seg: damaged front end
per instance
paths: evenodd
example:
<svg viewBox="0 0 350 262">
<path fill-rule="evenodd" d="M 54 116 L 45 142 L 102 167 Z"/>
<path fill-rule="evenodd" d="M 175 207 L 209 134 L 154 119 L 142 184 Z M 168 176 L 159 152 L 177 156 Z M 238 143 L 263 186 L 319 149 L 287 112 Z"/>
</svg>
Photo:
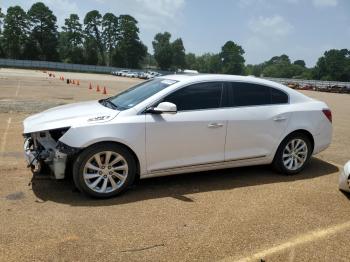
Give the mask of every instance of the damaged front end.
<svg viewBox="0 0 350 262">
<path fill-rule="evenodd" d="M 63 179 L 65 176 L 67 162 L 67 158 L 75 152 L 75 150 L 66 146 L 58 140 L 69 130 L 69 126 L 64 128 L 62 128 L 45 131 L 41 131 L 27 134 L 24 134 L 25 139 L 24 144 L 24 151 L 26 160 L 34 175 L 42 173 L 45 169 L 49 168 L 53 174 L 56 179 Z"/>
</svg>

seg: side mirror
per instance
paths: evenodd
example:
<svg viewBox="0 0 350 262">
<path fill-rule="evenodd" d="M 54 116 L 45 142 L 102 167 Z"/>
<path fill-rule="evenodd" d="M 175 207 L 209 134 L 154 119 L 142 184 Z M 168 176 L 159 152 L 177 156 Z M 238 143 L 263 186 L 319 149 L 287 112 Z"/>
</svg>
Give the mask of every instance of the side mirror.
<svg viewBox="0 0 350 262">
<path fill-rule="evenodd" d="M 177 106 L 175 104 L 168 102 L 161 102 L 157 107 L 153 108 L 148 108 L 146 111 L 146 113 L 159 114 L 167 113 L 169 114 L 173 114 L 177 113 Z"/>
</svg>

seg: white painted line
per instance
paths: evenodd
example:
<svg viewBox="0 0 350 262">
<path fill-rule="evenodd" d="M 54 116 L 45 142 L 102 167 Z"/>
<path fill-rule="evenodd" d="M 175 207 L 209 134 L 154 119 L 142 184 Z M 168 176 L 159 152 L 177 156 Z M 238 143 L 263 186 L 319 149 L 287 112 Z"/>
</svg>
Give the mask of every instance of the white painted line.
<svg viewBox="0 0 350 262">
<path fill-rule="evenodd" d="M 309 232 L 310 233 L 303 234 L 291 239 L 288 241 L 265 250 L 261 251 L 249 256 L 239 259 L 238 260 L 232 257 L 225 258 L 221 261 L 236 261 L 241 262 L 256 261 L 260 261 L 260 259 L 264 259 L 268 256 L 286 250 L 294 248 L 296 246 L 305 244 L 325 238 L 331 235 L 337 234 L 339 232 L 346 232 L 350 227 L 350 221 L 340 224 L 327 228 Z"/>
<path fill-rule="evenodd" d="M 5 129 L 5 131 L 2 137 L 2 141 L 0 149 L 1 154 L 3 152 L 4 152 L 7 140 L 8 131 L 11 123 L 12 119 L 10 116 L 7 122 L 7 125 Z"/>
<path fill-rule="evenodd" d="M 15 95 L 15 97 L 17 97 L 19 93 L 20 85 L 20 81 L 19 79 L 18 83 Z"/>
</svg>

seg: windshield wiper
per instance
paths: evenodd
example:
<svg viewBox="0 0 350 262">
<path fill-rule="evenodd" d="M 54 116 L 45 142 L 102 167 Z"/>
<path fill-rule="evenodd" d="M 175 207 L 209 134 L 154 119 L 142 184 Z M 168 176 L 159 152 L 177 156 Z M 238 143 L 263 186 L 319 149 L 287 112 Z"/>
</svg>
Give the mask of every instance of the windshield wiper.
<svg viewBox="0 0 350 262">
<path fill-rule="evenodd" d="M 118 106 L 116 105 L 108 99 L 102 99 L 98 101 L 100 102 L 100 103 L 105 106 L 112 109 L 118 109 Z"/>
</svg>

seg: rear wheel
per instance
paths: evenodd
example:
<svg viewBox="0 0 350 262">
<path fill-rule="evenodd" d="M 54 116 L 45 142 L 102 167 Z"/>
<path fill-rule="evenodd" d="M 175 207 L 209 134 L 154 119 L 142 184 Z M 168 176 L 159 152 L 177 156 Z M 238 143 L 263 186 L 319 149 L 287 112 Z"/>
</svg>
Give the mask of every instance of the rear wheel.
<svg viewBox="0 0 350 262">
<path fill-rule="evenodd" d="M 273 163 L 274 168 L 279 172 L 287 175 L 291 175 L 296 174 L 302 171 L 308 163 L 310 159 L 312 151 L 312 146 L 310 141 L 308 137 L 301 133 L 296 133 L 289 136 L 284 140 L 283 140 L 278 149 L 275 156 Z"/>
<path fill-rule="evenodd" d="M 93 146 L 92 146 L 82 152 L 77 158 L 73 167 L 73 176 L 76 187 L 83 192 L 91 196 L 99 198 L 108 198 L 119 194 L 126 190 L 134 181 L 136 172 L 136 163 L 130 152 L 123 147 L 115 144 L 98 144 Z"/>
</svg>

